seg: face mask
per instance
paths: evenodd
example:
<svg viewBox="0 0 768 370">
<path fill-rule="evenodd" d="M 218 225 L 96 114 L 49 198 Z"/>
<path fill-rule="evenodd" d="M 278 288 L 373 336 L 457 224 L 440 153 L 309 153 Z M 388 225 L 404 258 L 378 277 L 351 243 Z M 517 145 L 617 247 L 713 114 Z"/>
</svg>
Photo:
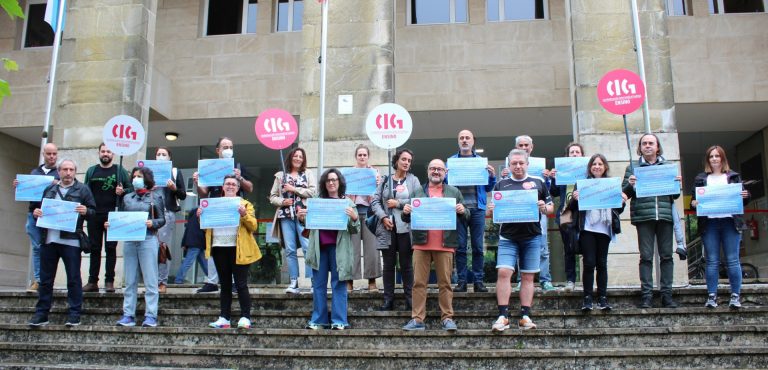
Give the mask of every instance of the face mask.
<svg viewBox="0 0 768 370">
<path fill-rule="evenodd" d="M 132 183 L 133 186 L 135 190 L 144 189 L 145 186 L 143 178 L 137 177 L 135 178 L 133 178 Z"/>
<path fill-rule="evenodd" d="M 160 154 L 156 156 L 156 160 L 161 161 L 166 161 L 171 159 L 166 155 L 162 154 L 161 154 Z"/>
<path fill-rule="evenodd" d="M 233 154 L 233 149 L 225 149 L 221 151 L 221 153 L 223 158 L 232 158 L 234 153 Z"/>
</svg>

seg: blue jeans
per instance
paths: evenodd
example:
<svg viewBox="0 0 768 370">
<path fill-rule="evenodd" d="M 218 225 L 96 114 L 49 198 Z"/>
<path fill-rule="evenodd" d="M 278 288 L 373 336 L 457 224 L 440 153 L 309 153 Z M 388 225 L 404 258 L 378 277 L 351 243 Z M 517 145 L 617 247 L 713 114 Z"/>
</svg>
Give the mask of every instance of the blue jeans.
<svg viewBox="0 0 768 370">
<path fill-rule="evenodd" d="M 484 254 L 483 247 L 484 239 L 483 239 L 485 223 L 485 210 L 477 208 L 470 209 L 470 220 L 467 221 L 463 218 L 459 218 L 458 230 L 458 247 L 456 250 L 456 260 L 457 280 L 460 282 L 467 282 L 467 231 L 469 227 L 471 237 L 472 259 L 472 271 L 475 283 L 482 283 L 484 276 Z"/>
<path fill-rule="evenodd" d="M 298 279 L 299 275 L 299 268 L 297 254 L 297 247 L 300 242 L 304 256 L 306 256 L 308 244 L 308 239 L 301 236 L 304 228 L 298 221 L 286 218 L 284 219 L 280 219 L 280 224 L 282 235 L 285 245 L 287 265 L 288 263 L 289 276 L 291 280 Z M 305 278 L 312 278 L 312 269 L 307 265 L 305 265 Z"/>
<path fill-rule="evenodd" d="M 347 287 L 346 282 L 339 281 L 339 276 L 336 259 L 336 245 L 320 248 L 319 270 L 313 270 L 314 278 L 312 283 L 313 289 L 313 308 L 310 322 L 320 325 L 328 325 L 327 291 L 328 275 L 330 271 L 332 292 L 331 303 L 331 323 L 348 326 L 347 315 Z"/>
<path fill-rule="evenodd" d="M 173 237 L 175 229 L 175 212 L 165 209 L 165 225 L 157 231 L 158 238 L 161 242 L 165 242 L 170 249 L 173 245 Z M 159 283 L 166 284 L 168 280 L 170 262 L 167 263 L 159 264 L 158 269 L 158 277 Z"/>
<path fill-rule="evenodd" d="M 143 282 L 145 286 L 145 317 L 150 317 L 157 318 L 158 304 L 159 297 L 158 288 L 158 262 L 157 264 L 159 246 L 156 236 L 148 234 L 146 239 L 140 242 L 132 241 L 125 242 L 123 247 L 125 284 L 123 308 L 123 315 L 128 316 L 135 317 L 136 306 L 137 302 L 138 278 L 139 268 L 143 277 Z"/>
<path fill-rule="evenodd" d="M 502 268 L 512 270 L 519 264 L 519 272 L 524 273 L 536 273 L 540 271 L 540 263 L 541 235 L 537 235 L 526 239 L 522 239 L 512 240 L 500 238 L 498 247 L 497 262 L 497 269 Z"/>
<path fill-rule="evenodd" d="M 31 212 L 29 211 L 25 227 L 28 235 L 30 239 L 30 243 L 32 251 L 33 273 L 35 281 L 39 282 L 41 281 L 40 274 L 40 251 L 42 234 L 42 230 L 36 226 L 36 220 Z"/>
<path fill-rule="evenodd" d="M 41 269 L 40 272 L 41 278 L 38 292 L 39 298 L 36 307 L 36 313 L 47 316 L 51 308 L 53 296 L 53 283 L 56 275 L 59 259 L 61 259 L 64 265 L 67 277 L 67 295 L 69 316 L 80 317 L 83 299 L 82 283 L 80 271 L 81 259 L 81 253 L 80 248 L 54 243 L 42 245 L 40 252 Z"/>
<path fill-rule="evenodd" d="M 187 252 L 176 275 L 174 283 L 177 284 L 183 284 L 187 271 L 193 266 L 196 261 L 203 271 L 206 276 L 208 275 L 208 265 L 204 250 L 200 248 L 187 247 Z"/>
<path fill-rule="evenodd" d="M 740 294 L 742 279 L 742 274 L 739 256 L 739 246 L 741 238 L 740 232 L 736 230 L 733 219 L 729 218 L 708 218 L 706 229 L 703 233 L 703 242 L 706 255 L 706 276 L 707 290 L 709 294 L 716 294 L 719 276 L 720 256 L 721 247 L 725 257 L 729 280 L 731 288 L 731 293 Z"/>
</svg>

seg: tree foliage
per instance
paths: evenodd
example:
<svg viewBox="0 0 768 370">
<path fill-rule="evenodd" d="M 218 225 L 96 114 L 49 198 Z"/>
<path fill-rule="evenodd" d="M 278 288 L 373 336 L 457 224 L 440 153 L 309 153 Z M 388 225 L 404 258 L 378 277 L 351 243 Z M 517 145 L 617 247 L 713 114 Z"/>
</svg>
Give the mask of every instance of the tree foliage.
<svg viewBox="0 0 768 370">
<path fill-rule="evenodd" d="M 0 8 L 1 6 L 13 21 L 16 18 L 24 18 L 24 14 L 19 4 L 18 0 L 0 0 Z M 3 79 L 0 79 L 0 106 L 4 98 L 11 95 L 11 92 L 9 83 Z M 6 71 L 14 71 L 18 70 L 18 66 L 16 62 L 7 58 L 0 58 L 0 61 L 2 61 L 3 67 Z"/>
</svg>

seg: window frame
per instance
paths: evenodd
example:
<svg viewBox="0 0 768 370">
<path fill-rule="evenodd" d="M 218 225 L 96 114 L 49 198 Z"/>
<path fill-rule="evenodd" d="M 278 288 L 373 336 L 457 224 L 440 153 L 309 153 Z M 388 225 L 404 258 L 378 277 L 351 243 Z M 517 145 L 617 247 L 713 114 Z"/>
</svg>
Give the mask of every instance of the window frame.
<svg viewBox="0 0 768 370">
<path fill-rule="evenodd" d="M 534 21 L 549 20 L 550 18 L 548 0 L 533 0 L 536 1 L 541 1 L 543 10 L 543 18 L 519 19 L 513 19 L 509 20 L 505 19 L 505 5 L 506 1 L 502 0 L 498 0 L 498 8 L 499 20 L 487 20 L 487 9 L 486 12 L 486 22 L 498 23 L 499 22 L 519 22 Z M 485 1 L 486 7 L 488 6 L 488 0 Z"/>
<path fill-rule="evenodd" d="M 466 3 L 467 14 L 466 15 L 466 21 L 462 22 L 456 22 L 456 0 L 449 0 L 449 22 L 422 23 L 412 23 L 413 10 L 412 10 L 416 0 L 407 0 L 406 9 L 407 26 L 422 26 L 437 25 L 460 24 L 470 24 L 469 9 L 469 0 L 457 0 L 460 1 L 465 1 Z"/>
<path fill-rule="evenodd" d="M 40 46 L 26 46 L 27 31 L 28 27 L 30 7 L 32 5 L 46 5 L 48 1 L 44 0 L 27 0 L 25 6 L 24 13 L 25 15 L 23 23 L 22 33 L 21 38 L 21 49 L 37 49 L 51 47 L 53 46 L 53 41 L 50 45 Z"/>
<path fill-rule="evenodd" d="M 712 11 L 708 11 L 710 15 L 736 14 L 768 14 L 768 0 L 762 0 L 763 6 L 763 13 L 752 13 L 732 12 L 734 13 L 725 12 L 725 0 L 708 0 L 708 7 L 712 4 Z M 714 6 L 717 5 L 717 8 Z"/>
<path fill-rule="evenodd" d="M 241 11 L 242 15 L 240 20 L 241 24 L 240 30 L 238 33 L 209 35 L 208 32 L 208 26 L 210 3 L 211 0 L 204 0 L 203 7 L 202 32 L 202 37 L 211 37 L 233 35 L 254 35 L 258 32 L 250 33 L 247 32 L 248 22 L 248 14 L 249 0 L 242 0 L 242 7 Z M 257 8 L 258 8 L 259 0 L 256 0 Z M 257 20 L 258 18 L 258 10 L 257 11 Z"/>
<path fill-rule="evenodd" d="M 306 4 L 304 0 L 288 0 L 287 28 L 289 29 L 283 31 L 279 30 L 279 8 L 280 0 L 274 0 L 274 32 L 276 33 L 297 32 L 301 32 L 303 28 L 303 13 L 302 16 L 302 27 L 298 29 L 295 29 L 294 24 L 294 14 L 295 2 L 298 1 L 302 2 L 302 5 L 305 10 Z"/>
<path fill-rule="evenodd" d="M 690 2 L 686 0 L 682 0 L 683 8 L 683 15 L 678 15 L 674 14 L 676 0 L 665 0 L 666 12 L 667 16 L 673 17 L 677 17 L 690 16 L 691 14 L 691 6 Z"/>
</svg>

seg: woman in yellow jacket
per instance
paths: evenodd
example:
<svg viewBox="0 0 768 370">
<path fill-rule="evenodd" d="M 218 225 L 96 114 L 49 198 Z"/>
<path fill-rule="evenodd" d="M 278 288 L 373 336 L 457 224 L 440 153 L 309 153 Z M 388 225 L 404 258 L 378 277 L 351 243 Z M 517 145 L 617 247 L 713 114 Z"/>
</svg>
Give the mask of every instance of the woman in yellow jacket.
<svg viewBox="0 0 768 370">
<path fill-rule="evenodd" d="M 208 326 L 215 328 L 230 328 L 230 319 L 232 296 L 232 280 L 234 276 L 241 313 L 237 328 L 251 328 L 250 314 L 251 300 L 247 285 L 247 277 L 250 264 L 259 260 L 262 255 L 253 235 L 257 227 L 257 221 L 255 217 L 253 204 L 242 198 L 238 209 L 240 220 L 238 227 L 207 229 L 205 233 L 206 241 L 205 258 L 213 257 L 214 263 L 219 276 L 221 286 L 220 295 L 220 317 Z M 240 183 L 234 175 L 227 175 L 224 179 L 223 187 L 224 197 L 236 197 L 240 187 Z M 203 213 L 203 207 L 199 207 L 197 213 L 198 217 Z"/>
</svg>

